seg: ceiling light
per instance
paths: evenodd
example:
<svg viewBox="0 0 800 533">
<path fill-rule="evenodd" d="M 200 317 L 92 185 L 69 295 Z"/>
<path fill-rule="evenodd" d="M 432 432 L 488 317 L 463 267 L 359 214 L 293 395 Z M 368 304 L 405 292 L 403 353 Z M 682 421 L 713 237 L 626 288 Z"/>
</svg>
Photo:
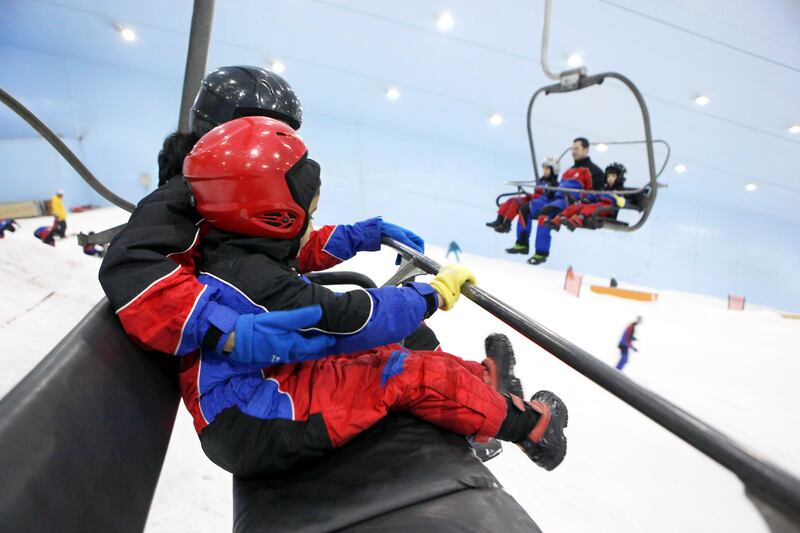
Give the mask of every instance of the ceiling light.
<svg viewBox="0 0 800 533">
<path fill-rule="evenodd" d="M 790 127 L 789 127 L 788 131 L 793 134 L 797 134 L 800 133 L 800 124 L 795 124 Z"/>
<path fill-rule="evenodd" d="M 696 97 L 694 101 L 696 105 L 700 106 L 704 106 L 708 104 L 710 102 L 710 98 L 709 97 L 704 95 L 699 95 L 701 96 Z"/>
<path fill-rule="evenodd" d="M 387 99 L 393 101 L 398 100 L 400 96 L 400 92 L 395 88 L 391 88 L 386 91 L 386 95 Z"/>
<path fill-rule="evenodd" d="M 499 113 L 493 113 L 489 118 L 490 125 L 497 126 L 503 123 L 503 116 Z"/>
<path fill-rule="evenodd" d="M 440 30 L 445 31 L 450 30 L 454 25 L 454 19 L 452 13 L 449 11 L 445 11 L 438 17 L 437 22 L 437 26 Z"/>
<path fill-rule="evenodd" d="M 682 173 L 686 172 L 687 168 L 687 166 L 683 164 L 678 164 L 674 167 L 674 171 L 678 173 Z"/>
<path fill-rule="evenodd" d="M 119 30 L 122 38 L 126 41 L 127 41 L 131 42 L 136 40 L 136 34 L 132 29 L 123 27 L 120 27 Z"/>
<path fill-rule="evenodd" d="M 277 74 L 282 74 L 285 70 L 285 65 L 281 62 L 276 60 L 272 62 L 271 69 L 272 71 Z"/>
<path fill-rule="evenodd" d="M 580 67 L 583 63 L 583 59 L 581 55 L 577 53 L 573 53 L 568 57 L 567 62 L 569 66 L 575 68 Z"/>
<path fill-rule="evenodd" d="M 600 143 L 596 145 L 596 148 L 598 152 L 604 152 L 608 150 L 608 146 L 607 145 L 603 143 Z"/>
<path fill-rule="evenodd" d="M 745 185 L 745 189 L 749 192 L 752 192 L 756 190 L 757 189 L 757 185 L 753 183 L 749 183 Z"/>
</svg>

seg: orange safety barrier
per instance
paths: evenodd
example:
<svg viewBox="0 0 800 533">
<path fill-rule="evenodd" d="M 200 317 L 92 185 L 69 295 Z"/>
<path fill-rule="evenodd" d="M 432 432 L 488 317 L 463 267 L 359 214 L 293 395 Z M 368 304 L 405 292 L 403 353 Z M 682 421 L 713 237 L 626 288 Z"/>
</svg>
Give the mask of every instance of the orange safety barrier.
<svg viewBox="0 0 800 533">
<path fill-rule="evenodd" d="M 653 301 L 657 300 L 658 296 L 656 293 L 651 293 L 647 292 L 623 289 L 608 287 L 593 285 L 589 286 L 593 292 L 603 294 L 614 296 L 621 298 L 643 301 Z"/>
<path fill-rule="evenodd" d="M 564 286 L 564 290 L 573 295 L 579 297 L 582 284 L 583 275 L 575 274 L 571 266 L 567 269 Z"/>
<path fill-rule="evenodd" d="M 733 295 L 728 295 L 728 310 L 734 310 L 743 311 L 745 306 L 745 297 L 741 296 Z"/>
</svg>

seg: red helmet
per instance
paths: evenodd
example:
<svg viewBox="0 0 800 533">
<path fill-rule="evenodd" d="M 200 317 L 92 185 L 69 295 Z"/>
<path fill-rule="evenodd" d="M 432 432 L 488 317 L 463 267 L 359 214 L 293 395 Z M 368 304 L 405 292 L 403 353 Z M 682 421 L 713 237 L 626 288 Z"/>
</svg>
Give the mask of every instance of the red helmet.
<svg viewBox="0 0 800 533">
<path fill-rule="evenodd" d="M 561 177 L 562 180 L 574 180 L 579 181 L 585 190 L 592 190 L 592 179 L 591 172 L 587 168 L 581 167 L 572 167 L 564 172 Z"/>
<path fill-rule="evenodd" d="M 281 121 L 261 116 L 249 116 L 230 121 L 211 130 L 198 141 L 183 163 L 183 173 L 189 182 L 197 203 L 197 210 L 213 227 L 235 233 L 284 239 L 294 238 L 307 228 L 307 206 L 298 201 L 289 178 L 308 161 L 306 145 L 293 129 Z M 320 176 L 317 165 L 316 180 Z M 304 203 L 310 203 L 309 197 Z"/>
</svg>

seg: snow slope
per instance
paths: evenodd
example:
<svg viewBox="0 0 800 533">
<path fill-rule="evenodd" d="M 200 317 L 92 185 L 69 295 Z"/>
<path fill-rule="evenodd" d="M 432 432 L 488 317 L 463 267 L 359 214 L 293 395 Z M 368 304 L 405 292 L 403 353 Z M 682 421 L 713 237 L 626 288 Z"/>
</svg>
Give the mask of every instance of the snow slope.
<svg viewBox="0 0 800 533">
<path fill-rule="evenodd" d="M 800 321 L 784 319 L 769 308 L 730 313 L 721 299 L 660 290 L 658 302 L 636 302 L 591 293 L 586 286 L 578 299 L 562 291 L 563 273 L 512 262 L 467 255 L 461 259 L 475 271 L 482 287 L 610 364 L 616 363 L 618 339 L 627 323 L 640 314 L 645 318 L 637 333 L 639 350 L 624 371 L 633 378 L 800 476 L 798 402 Z M 464 298 L 453 312 L 435 314 L 429 322 L 447 350 L 470 359 L 483 359 L 483 337 L 494 331 L 508 333 L 517 351 L 518 371 L 528 394 L 545 387 L 558 393 L 570 408 L 569 453 L 562 466 L 550 474 L 537 468 L 512 445 L 487 465 L 545 531 L 647 532 L 766 531 L 766 527 L 731 474 L 517 334 Z M 95 276 L 101 261 L 84 255 L 72 242 L 59 242 L 55 249 L 40 244 L 30 233 L 45 221 L 22 220 L 23 230 L 0 240 L 0 345 L 4 346 L 0 385 L 1 396 L 26 374 L 103 295 Z M 204 458 L 188 415 L 181 408 L 148 523 L 148 531 L 229 531 L 232 521 L 231 477 Z M 363 271 L 380 283 L 394 271 L 393 255 L 389 251 L 363 255 L 338 268 Z M 125 220 L 126 214 L 113 208 L 70 216 L 70 231 L 104 229 Z M 441 262 L 443 250 L 431 247 L 428 254 Z"/>
</svg>

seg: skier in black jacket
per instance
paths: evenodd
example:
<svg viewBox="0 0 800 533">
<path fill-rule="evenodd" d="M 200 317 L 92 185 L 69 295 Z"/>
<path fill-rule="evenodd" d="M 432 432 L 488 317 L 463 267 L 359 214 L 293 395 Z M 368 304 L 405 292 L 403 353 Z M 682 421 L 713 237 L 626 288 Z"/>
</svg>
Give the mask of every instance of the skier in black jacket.
<svg viewBox="0 0 800 533">
<path fill-rule="evenodd" d="M 588 168 L 592 177 L 592 189 L 596 191 L 603 190 L 605 182 L 605 174 L 601 168 L 592 161 L 589 156 L 590 144 L 589 140 L 584 137 L 578 137 L 573 140 L 571 151 L 574 163 L 572 168 Z"/>
</svg>

